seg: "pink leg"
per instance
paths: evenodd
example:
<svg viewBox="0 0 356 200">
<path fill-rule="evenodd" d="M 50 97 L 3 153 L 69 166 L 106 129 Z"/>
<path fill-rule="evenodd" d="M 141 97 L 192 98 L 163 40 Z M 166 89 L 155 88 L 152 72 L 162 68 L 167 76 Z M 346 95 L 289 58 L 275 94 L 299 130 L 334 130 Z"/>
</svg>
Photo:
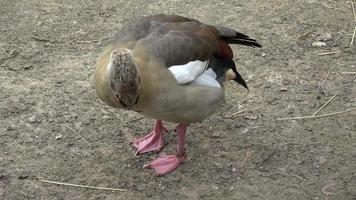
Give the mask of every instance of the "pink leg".
<svg viewBox="0 0 356 200">
<path fill-rule="evenodd" d="M 168 132 L 166 128 L 163 125 L 161 120 L 156 120 L 154 127 L 154 129 L 147 135 L 141 138 L 135 140 L 130 144 L 133 146 L 137 149 L 136 154 L 141 154 L 153 151 L 158 151 L 162 148 L 164 143 L 163 136 L 164 134 Z"/>
<path fill-rule="evenodd" d="M 184 146 L 185 142 L 185 138 L 187 126 L 186 124 L 180 124 L 176 126 L 177 135 L 178 139 L 177 154 L 173 155 L 166 155 L 160 156 L 153 161 L 143 167 L 146 168 L 150 168 L 154 169 L 157 175 L 159 176 L 167 174 L 175 170 L 184 160 L 186 156 L 185 155 L 185 150 Z"/>
</svg>

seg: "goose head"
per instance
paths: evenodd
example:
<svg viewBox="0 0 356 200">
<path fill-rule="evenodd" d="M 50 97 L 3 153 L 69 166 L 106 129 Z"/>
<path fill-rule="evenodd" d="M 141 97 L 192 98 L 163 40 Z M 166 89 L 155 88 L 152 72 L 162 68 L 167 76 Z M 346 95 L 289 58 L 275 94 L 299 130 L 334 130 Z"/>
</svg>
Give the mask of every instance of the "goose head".
<svg viewBox="0 0 356 200">
<path fill-rule="evenodd" d="M 132 109 L 133 106 L 137 104 L 139 99 L 140 81 L 140 77 L 137 65 L 134 61 L 133 55 L 131 49 L 120 48 L 122 49 L 116 49 L 111 52 L 107 71 L 108 73 L 109 87 L 111 92 L 115 98 L 118 103 L 124 108 L 128 109 Z"/>
</svg>

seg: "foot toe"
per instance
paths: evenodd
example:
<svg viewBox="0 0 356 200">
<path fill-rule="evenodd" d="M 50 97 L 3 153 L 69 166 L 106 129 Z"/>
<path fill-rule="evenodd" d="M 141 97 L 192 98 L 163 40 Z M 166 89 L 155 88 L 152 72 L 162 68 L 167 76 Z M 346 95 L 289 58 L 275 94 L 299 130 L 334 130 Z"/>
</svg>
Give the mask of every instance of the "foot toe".
<svg viewBox="0 0 356 200">
<path fill-rule="evenodd" d="M 149 168 L 154 169 L 155 173 L 156 171 L 157 176 L 159 176 L 167 174 L 173 171 L 184 161 L 185 157 L 179 157 L 176 155 L 163 155 L 154 160 L 148 164 L 144 165 L 144 168 Z"/>
</svg>

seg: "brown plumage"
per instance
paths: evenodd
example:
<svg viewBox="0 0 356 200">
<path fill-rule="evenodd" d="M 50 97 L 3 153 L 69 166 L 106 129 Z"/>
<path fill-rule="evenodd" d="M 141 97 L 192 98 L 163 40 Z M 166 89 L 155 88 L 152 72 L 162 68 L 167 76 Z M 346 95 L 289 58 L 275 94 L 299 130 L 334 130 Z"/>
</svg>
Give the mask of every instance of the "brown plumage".
<svg viewBox="0 0 356 200">
<path fill-rule="evenodd" d="M 254 39 L 227 27 L 217 27 L 204 24 L 194 19 L 173 15 L 157 15 L 143 18 L 129 23 L 120 30 L 115 38 L 115 42 L 110 46 L 99 56 L 95 73 L 96 90 L 99 98 L 112 107 L 130 109 L 139 112 L 148 117 L 158 120 L 153 131 L 147 136 L 132 143 L 139 154 L 154 150 L 158 150 L 163 146 L 162 135 L 165 130 L 162 124 L 161 120 L 179 123 L 177 129 L 179 138 L 178 153 L 168 158 L 160 158 L 150 165 L 160 175 L 170 172 L 181 163 L 185 154 L 183 146 L 186 127 L 189 123 L 201 121 L 214 112 L 224 100 L 223 82 L 231 78 L 247 88 L 246 83 L 238 73 L 232 59 L 233 53 L 229 44 L 238 44 L 256 47 L 261 47 Z M 196 77 L 192 75 L 192 81 L 185 84 L 178 84 L 175 73 L 179 73 L 168 69 L 172 66 L 181 65 L 185 69 L 193 71 L 204 65 L 206 61 L 207 68 L 198 73 Z M 207 85 L 203 81 L 212 83 Z M 217 82 L 220 86 L 214 87 Z M 185 64 L 190 63 L 189 67 Z M 230 69 L 229 73 L 225 73 Z"/>
</svg>

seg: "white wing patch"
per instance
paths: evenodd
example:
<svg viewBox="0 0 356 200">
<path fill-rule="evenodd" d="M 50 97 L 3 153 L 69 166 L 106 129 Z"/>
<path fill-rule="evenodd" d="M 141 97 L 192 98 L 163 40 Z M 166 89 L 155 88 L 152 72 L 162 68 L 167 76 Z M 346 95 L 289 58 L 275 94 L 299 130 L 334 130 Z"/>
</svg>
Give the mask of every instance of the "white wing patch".
<svg viewBox="0 0 356 200">
<path fill-rule="evenodd" d="M 221 88 L 221 86 L 217 80 L 216 79 L 217 76 L 215 72 L 210 68 L 207 70 L 202 74 L 195 79 L 193 80 L 191 84 L 205 86 Z"/>
<path fill-rule="evenodd" d="M 193 61 L 188 63 L 184 65 L 176 65 L 169 67 L 169 69 L 174 76 L 178 83 L 179 84 L 184 84 L 188 83 L 192 81 L 201 74 L 203 73 L 207 66 L 208 61 L 203 62 L 198 60 L 197 61 Z"/>
<path fill-rule="evenodd" d="M 178 65 L 172 66 L 168 68 L 174 76 L 178 83 L 179 84 L 183 84 L 190 83 L 194 85 L 199 85 L 204 86 L 222 88 L 216 79 L 217 76 L 213 70 L 211 69 L 206 70 L 207 65 L 208 61 L 203 62 L 201 61 L 193 61 L 183 65 Z"/>
</svg>

